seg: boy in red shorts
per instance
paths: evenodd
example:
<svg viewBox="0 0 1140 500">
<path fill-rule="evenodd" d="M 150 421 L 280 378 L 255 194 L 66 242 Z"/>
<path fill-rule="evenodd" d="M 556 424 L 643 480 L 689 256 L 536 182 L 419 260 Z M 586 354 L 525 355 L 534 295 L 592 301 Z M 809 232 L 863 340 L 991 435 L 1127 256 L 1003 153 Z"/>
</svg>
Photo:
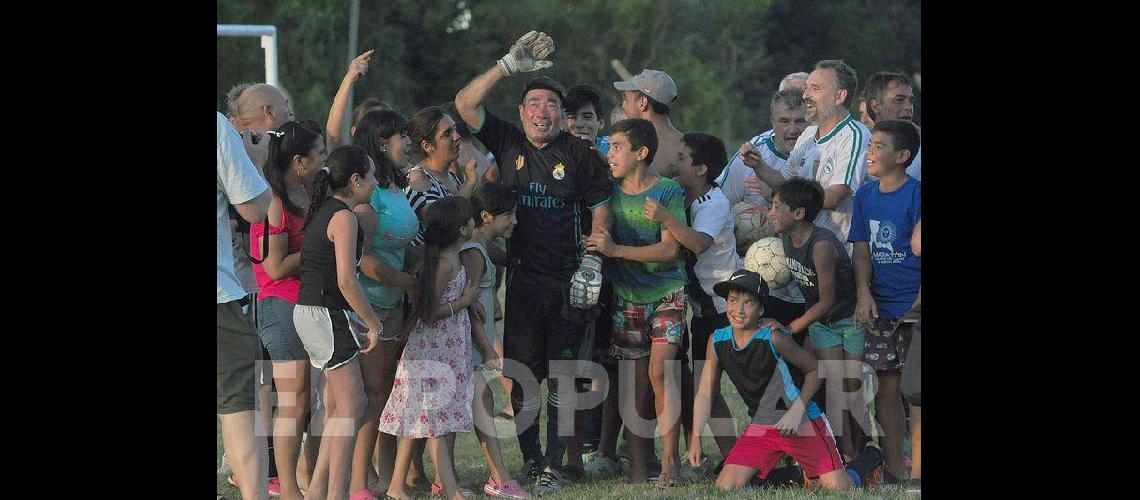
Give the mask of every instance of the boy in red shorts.
<svg viewBox="0 0 1140 500">
<path fill-rule="evenodd" d="M 769 289 L 758 273 L 742 269 L 735 272 L 728 280 L 714 285 L 714 292 L 725 299 L 730 326 L 716 330 L 707 348 L 707 358 L 694 406 L 694 431 L 687 450 L 690 463 L 701 463 L 701 431 L 708 419 L 713 392 L 719 381 L 722 371 L 727 373 L 745 402 L 752 421 L 733 447 L 716 482 L 721 489 L 744 488 L 755 478 L 766 479 L 786 452 L 798 462 L 805 476 L 824 488 L 841 490 L 859 486 L 881 458 L 876 448 L 868 448 L 859 459 L 845 466 L 840 456 L 826 416 L 811 399 L 820 386 L 817 369 L 818 361 L 812 352 L 799 346 L 785 329 L 759 328 Z"/>
</svg>

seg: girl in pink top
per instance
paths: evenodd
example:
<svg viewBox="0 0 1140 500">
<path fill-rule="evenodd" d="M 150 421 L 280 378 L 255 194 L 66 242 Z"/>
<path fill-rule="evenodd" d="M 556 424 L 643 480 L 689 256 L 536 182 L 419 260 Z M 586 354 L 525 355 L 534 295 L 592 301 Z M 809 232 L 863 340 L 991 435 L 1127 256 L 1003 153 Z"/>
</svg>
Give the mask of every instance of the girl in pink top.
<svg viewBox="0 0 1140 500">
<path fill-rule="evenodd" d="M 253 268 L 260 289 L 256 316 L 259 336 L 273 363 L 273 377 L 280 400 L 296 399 L 295 405 L 279 405 L 273 428 L 274 457 L 279 477 L 270 479 L 270 491 L 278 488 L 284 498 L 301 498 L 296 473 L 304 419 L 309 410 L 309 387 L 310 383 L 309 358 L 294 326 L 293 313 L 300 288 L 300 251 L 303 239 L 302 228 L 310 203 L 313 179 L 324 165 L 326 154 L 325 142 L 319 126 L 311 121 L 290 121 L 275 131 L 269 131 L 269 151 L 264 173 L 273 195 L 268 211 L 269 232 L 267 256 L 261 256 L 265 223 L 251 224 L 251 253 L 254 258 L 263 260 Z M 309 460 L 309 476 L 315 463 Z M 294 393 L 296 398 L 286 398 L 285 393 Z"/>
</svg>

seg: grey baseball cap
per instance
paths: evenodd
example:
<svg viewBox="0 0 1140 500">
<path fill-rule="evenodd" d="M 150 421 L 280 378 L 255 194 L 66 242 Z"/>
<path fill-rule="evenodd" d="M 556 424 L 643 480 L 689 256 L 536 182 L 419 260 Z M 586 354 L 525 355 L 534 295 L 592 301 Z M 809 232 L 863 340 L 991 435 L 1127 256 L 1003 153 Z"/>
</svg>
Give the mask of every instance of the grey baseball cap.
<svg viewBox="0 0 1140 500">
<path fill-rule="evenodd" d="M 614 89 L 625 91 L 641 91 L 655 100 L 663 104 L 670 105 L 676 98 L 678 93 L 674 80 L 666 73 L 658 70 L 646 69 L 628 81 L 613 82 Z"/>
</svg>

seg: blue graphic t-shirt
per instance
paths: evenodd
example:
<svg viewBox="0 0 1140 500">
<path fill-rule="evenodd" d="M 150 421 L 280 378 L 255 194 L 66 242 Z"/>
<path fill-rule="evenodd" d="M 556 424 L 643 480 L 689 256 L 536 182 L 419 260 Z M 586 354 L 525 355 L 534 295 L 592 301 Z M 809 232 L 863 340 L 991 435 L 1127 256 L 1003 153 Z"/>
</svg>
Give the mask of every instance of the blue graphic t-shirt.
<svg viewBox="0 0 1140 500">
<path fill-rule="evenodd" d="M 612 238 L 617 245 L 638 247 L 647 246 L 661 242 L 661 232 L 666 229 L 663 224 L 647 219 L 644 213 L 644 203 L 647 198 L 652 198 L 667 209 L 678 220 L 685 221 L 684 191 L 675 181 L 660 176 L 655 184 L 641 193 L 633 195 L 623 192 L 617 181 L 613 181 L 613 194 L 611 201 L 613 219 Z M 685 285 L 686 281 L 683 260 L 679 251 L 678 256 L 669 262 L 646 263 L 620 259 L 607 259 L 608 275 L 612 280 L 615 294 L 628 301 L 639 304 L 648 304 L 661 299 Z"/>
<path fill-rule="evenodd" d="M 894 192 L 886 193 L 880 192 L 880 181 L 875 181 L 860 187 L 855 196 L 852 223 L 848 238 L 849 242 L 868 242 L 871 250 L 872 271 L 871 288 L 880 315 L 894 319 L 902 316 L 914 305 L 920 286 L 921 259 L 914 255 L 910 244 L 913 230 L 921 216 L 921 182 L 908 176 L 906 182 Z"/>
</svg>

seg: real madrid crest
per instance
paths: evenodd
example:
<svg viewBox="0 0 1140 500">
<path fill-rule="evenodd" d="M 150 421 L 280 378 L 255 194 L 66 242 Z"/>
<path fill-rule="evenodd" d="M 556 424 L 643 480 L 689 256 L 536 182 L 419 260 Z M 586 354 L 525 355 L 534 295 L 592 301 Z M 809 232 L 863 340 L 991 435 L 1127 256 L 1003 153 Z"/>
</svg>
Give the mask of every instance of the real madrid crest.
<svg viewBox="0 0 1140 500">
<path fill-rule="evenodd" d="M 523 156 L 519 155 L 516 160 L 516 171 L 521 170 L 525 164 L 525 160 Z"/>
<path fill-rule="evenodd" d="M 832 173 L 833 169 L 833 159 L 829 157 L 827 161 L 824 165 L 823 171 L 825 175 L 828 175 Z"/>
<path fill-rule="evenodd" d="M 557 180 L 562 180 L 565 176 L 565 166 L 560 163 L 556 164 L 552 173 L 553 178 Z"/>
</svg>

